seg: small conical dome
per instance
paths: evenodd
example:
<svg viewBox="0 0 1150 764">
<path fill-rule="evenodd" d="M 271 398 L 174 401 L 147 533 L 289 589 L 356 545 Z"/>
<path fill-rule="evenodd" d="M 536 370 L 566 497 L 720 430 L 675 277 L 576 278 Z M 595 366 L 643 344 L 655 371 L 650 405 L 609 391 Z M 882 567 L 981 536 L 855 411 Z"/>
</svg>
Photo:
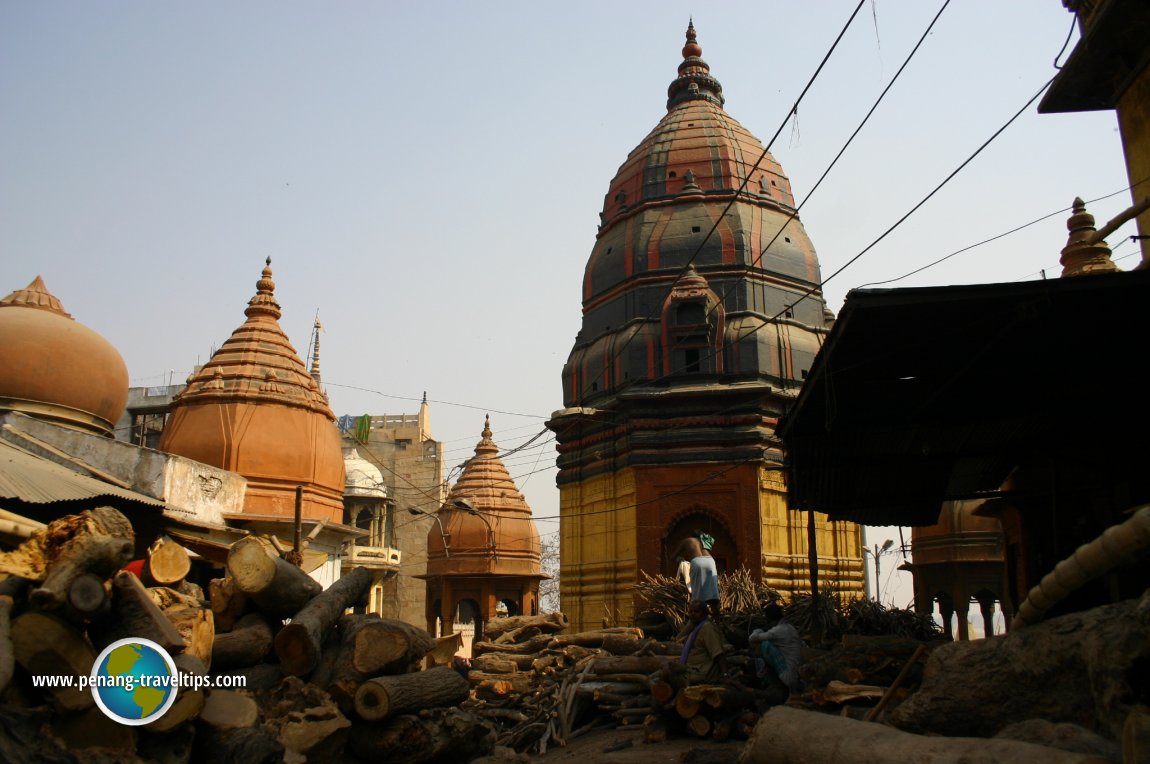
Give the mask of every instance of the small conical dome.
<svg viewBox="0 0 1150 764">
<path fill-rule="evenodd" d="M 1105 241 L 1093 241 L 1097 233 L 1094 216 L 1087 212 L 1084 201 L 1080 198 L 1075 198 L 1072 205 L 1072 216 L 1067 220 L 1068 242 L 1061 252 L 1060 262 L 1063 266 L 1062 277 L 1090 274 L 1117 272 L 1121 270 L 1111 260 L 1111 250 Z"/>
<path fill-rule="evenodd" d="M 270 257 L 245 312 L 247 319 L 200 369 L 189 378 L 187 388 L 173 401 L 171 417 L 161 440 L 160 449 L 242 474 L 248 479 L 245 513 L 294 516 L 296 486 L 303 486 L 303 516 L 340 522 L 344 484 L 344 463 L 335 418 L 323 394 L 277 322 L 282 312 L 274 294 Z"/>
<path fill-rule="evenodd" d="M 126 404 L 128 392 L 128 371 L 122 357 L 113 345 L 94 331 L 74 320 L 55 296 L 48 292 L 42 279 L 38 275 L 28 287 L 16 290 L 0 301 L 0 410 L 14 410 L 103 434 L 111 433 Z"/>
<path fill-rule="evenodd" d="M 474 455 L 467 463 L 439 515 L 450 540 L 449 554 L 445 552 L 442 536 L 436 526 L 428 533 L 428 574 L 460 573 L 489 573 L 511 575 L 539 575 L 541 558 L 539 532 L 531 516 L 531 510 L 498 455 L 498 447 L 493 440 L 488 416 Z"/>
</svg>

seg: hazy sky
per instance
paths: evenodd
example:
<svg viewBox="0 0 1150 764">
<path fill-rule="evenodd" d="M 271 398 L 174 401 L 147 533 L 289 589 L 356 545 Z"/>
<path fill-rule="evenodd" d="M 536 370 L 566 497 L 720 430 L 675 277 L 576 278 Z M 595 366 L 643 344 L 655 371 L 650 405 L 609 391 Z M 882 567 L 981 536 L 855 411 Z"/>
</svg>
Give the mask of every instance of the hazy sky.
<svg viewBox="0 0 1150 764">
<path fill-rule="evenodd" d="M 72 315 L 110 340 L 124 354 L 134 386 L 180 381 L 239 325 L 266 256 L 271 256 L 285 330 L 302 356 L 316 312 L 323 323 L 322 368 L 336 414 L 415 412 L 425 390 L 431 402 L 433 434 L 445 442 L 449 469 L 471 455 L 488 411 L 500 446 L 521 445 L 562 402 L 560 372 L 580 322 L 580 284 L 608 184 L 619 165 L 665 113 L 666 89 L 676 72 L 689 16 L 734 118 L 771 146 L 802 202 L 904 60 L 942 3 L 913 0 L 868 1 L 789 123 L 787 113 L 855 6 L 855 1 L 686 3 L 679 0 L 573 3 L 195 2 L 6 2 L 0 12 L 0 294 L 25 285 L 39 274 Z M 888 229 L 1010 118 L 1049 78 L 1074 20 L 1058 0 L 969 0 L 950 4 L 906 71 L 800 214 L 828 277 Z M 904 225 L 826 285 L 827 303 L 837 313 L 848 289 L 899 275 L 1047 214 L 1127 186 L 1114 113 L 1039 115 L 1034 105 Z M 1013 281 L 1058 275 L 1066 212 L 1024 231 L 962 254 L 894 286 Z M 538 517 L 557 516 L 553 442 L 548 435 L 506 461 Z M 1101 223 L 1131 203 L 1125 192 L 1089 206 Z M 1129 226 L 1110 238 L 1120 266 L 1133 267 L 1132 252 Z M 875 531 L 879 543 L 897 529 Z"/>
</svg>

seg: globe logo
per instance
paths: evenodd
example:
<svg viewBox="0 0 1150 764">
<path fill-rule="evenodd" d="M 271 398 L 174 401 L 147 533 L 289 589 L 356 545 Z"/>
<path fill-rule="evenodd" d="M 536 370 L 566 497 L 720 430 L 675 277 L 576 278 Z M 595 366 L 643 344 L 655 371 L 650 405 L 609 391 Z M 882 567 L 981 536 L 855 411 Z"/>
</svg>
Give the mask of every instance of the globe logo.
<svg viewBox="0 0 1150 764">
<path fill-rule="evenodd" d="M 134 726 L 146 724 L 159 718 L 170 709 L 177 696 L 179 674 L 174 661 L 164 648 L 152 641 L 140 638 L 126 638 L 114 642 L 102 651 L 93 665 L 90 683 L 95 702 L 105 715 L 121 724 Z"/>
</svg>

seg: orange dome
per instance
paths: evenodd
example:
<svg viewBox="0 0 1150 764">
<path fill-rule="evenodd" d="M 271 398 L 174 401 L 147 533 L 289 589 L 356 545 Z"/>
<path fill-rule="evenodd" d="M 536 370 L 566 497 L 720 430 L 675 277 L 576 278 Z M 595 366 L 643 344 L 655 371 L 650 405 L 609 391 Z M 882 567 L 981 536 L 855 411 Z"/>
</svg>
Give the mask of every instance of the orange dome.
<svg viewBox="0 0 1150 764">
<path fill-rule="evenodd" d="M 38 275 L 27 288 L 14 291 L 0 302 L 0 405 L 0 409 L 19 411 L 108 435 L 125 409 L 128 393 L 128 371 L 122 357 L 113 345 L 97 333 L 76 321 L 63 308 L 59 300 L 49 292 Z"/>
<path fill-rule="evenodd" d="M 245 313 L 248 317 L 203 367 L 188 379 L 188 387 L 173 400 L 171 415 L 160 444 L 162 450 L 239 473 L 248 479 L 245 513 L 294 516 L 296 486 L 303 486 L 303 517 L 341 522 L 343 512 L 344 462 L 335 418 L 324 396 L 278 324 L 281 313 L 274 291 L 270 258 Z"/>
<path fill-rule="evenodd" d="M 933 526 L 912 528 L 912 553 L 914 562 L 917 566 L 932 563 L 970 561 L 1000 561 L 1003 555 L 1001 526 L 997 519 L 974 514 L 984 502 L 980 500 L 968 501 L 948 501 L 943 503 L 937 524 Z"/>
<path fill-rule="evenodd" d="M 446 551 L 439 527 L 433 526 L 428 534 L 428 575 L 463 574 L 540 575 L 541 559 L 539 532 L 531 516 L 531 510 L 497 453 L 499 449 L 493 441 L 488 416 L 473 458 L 468 461 L 439 514 L 449 541 Z"/>
</svg>

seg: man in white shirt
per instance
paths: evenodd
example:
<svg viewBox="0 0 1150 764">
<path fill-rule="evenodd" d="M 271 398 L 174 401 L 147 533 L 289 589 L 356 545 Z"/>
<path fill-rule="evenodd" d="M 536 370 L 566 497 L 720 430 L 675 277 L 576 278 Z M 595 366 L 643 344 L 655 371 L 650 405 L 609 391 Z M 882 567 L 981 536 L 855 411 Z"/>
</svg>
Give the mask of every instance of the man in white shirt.
<svg viewBox="0 0 1150 764">
<path fill-rule="evenodd" d="M 798 672 L 802 662 L 803 641 L 797 629 L 783 619 L 783 609 L 773 602 L 764 611 L 768 625 L 767 629 L 755 629 L 749 637 L 750 646 L 757 651 L 756 666 L 759 678 L 767 685 L 780 683 L 785 686 L 789 693 L 802 691 Z"/>
</svg>

